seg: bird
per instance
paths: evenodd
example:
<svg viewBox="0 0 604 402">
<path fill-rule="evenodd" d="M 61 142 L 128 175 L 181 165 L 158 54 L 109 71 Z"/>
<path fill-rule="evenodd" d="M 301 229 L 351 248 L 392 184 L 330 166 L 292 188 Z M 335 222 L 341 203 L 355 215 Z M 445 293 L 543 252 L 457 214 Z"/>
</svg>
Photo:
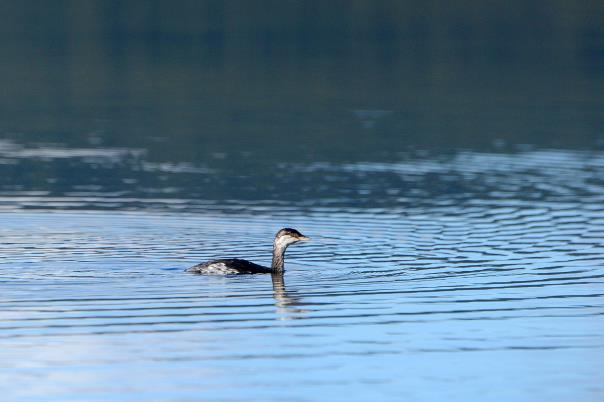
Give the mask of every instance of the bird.
<svg viewBox="0 0 604 402">
<path fill-rule="evenodd" d="M 256 264 L 246 260 L 236 258 L 212 260 L 198 264 L 186 269 L 186 272 L 198 274 L 213 275 L 250 274 L 269 273 L 284 273 L 284 255 L 286 250 L 289 245 L 303 241 L 311 240 L 308 237 L 303 235 L 295 229 L 289 228 L 283 228 L 276 233 L 273 245 L 273 249 L 272 262 L 270 268 Z"/>
</svg>

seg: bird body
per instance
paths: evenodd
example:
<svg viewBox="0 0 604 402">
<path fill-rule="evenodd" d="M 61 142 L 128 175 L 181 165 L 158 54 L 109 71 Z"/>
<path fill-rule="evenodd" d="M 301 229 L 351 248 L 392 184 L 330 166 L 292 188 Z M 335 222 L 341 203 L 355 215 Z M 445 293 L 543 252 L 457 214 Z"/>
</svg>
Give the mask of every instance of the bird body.
<svg viewBox="0 0 604 402">
<path fill-rule="evenodd" d="M 204 262 L 191 267 L 187 269 L 187 272 L 222 275 L 235 274 L 241 274 L 245 273 L 249 274 L 262 273 L 271 273 L 272 271 L 270 268 L 259 265 L 246 260 L 234 258 L 232 259 L 221 259 Z"/>
<path fill-rule="evenodd" d="M 285 251 L 289 245 L 302 241 L 309 240 L 309 238 L 303 235 L 295 229 L 285 228 L 279 231 L 276 235 L 273 244 L 273 254 L 271 267 L 265 267 L 246 260 L 236 258 L 212 260 L 195 265 L 187 269 L 186 272 L 210 275 L 252 274 L 265 273 L 282 273 L 284 270 L 284 259 Z"/>
</svg>

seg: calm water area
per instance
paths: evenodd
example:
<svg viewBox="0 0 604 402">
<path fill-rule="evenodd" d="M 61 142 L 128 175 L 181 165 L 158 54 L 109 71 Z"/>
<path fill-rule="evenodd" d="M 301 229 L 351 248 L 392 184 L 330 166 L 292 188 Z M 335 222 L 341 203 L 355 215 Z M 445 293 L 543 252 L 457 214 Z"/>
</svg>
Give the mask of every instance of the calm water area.
<svg viewBox="0 0 604 402">
<path fill-rule="evenodd" d="M 547 8 L 524 2 L 493 2 L 487 6 L 395 1 L 321 2 L 212 2 L 57 2 L 8 2 L 1 4 L 0 77 L 4 78 L 0 98 L 0 388 L 3 401 L 594 401 L 604 399 L 604 5 L 599 2 L 553 2 Z M 183 273 L 187 267 L 212 258 L 238 257 L 269 265 L 272 238 L 280 227 L 295 227 L 313 240 L 288 248 L 285 275 L 202 276 Z"/>
</svg>

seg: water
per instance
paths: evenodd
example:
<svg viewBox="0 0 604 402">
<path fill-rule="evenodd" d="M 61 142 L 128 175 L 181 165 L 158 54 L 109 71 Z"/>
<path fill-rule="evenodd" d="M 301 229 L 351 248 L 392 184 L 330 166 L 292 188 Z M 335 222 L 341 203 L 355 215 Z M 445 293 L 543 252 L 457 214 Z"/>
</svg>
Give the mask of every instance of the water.
<svg viewBox="0 0 604 402">
<path fill-rule="evenodd" d="M 3 401 L 188 401 L 346 400 L 483 401 L 601 401 L 603 396 L 604 322 L 604 54 L 601 2 L 554 2 L 547 8 L 516 2 L 451 6 L 387 1 L 357 2 L 347 8 L 332 2 L 272 3 L 264 7 L 230 3 L 149 1 L 147 9 L 135 3 L 62 1 L 33 8 L 17 3 L 0 4 L 3 90 L 0 94 L 0 386 Z M 295 227 L 313 240 L 288 249 L 285 276 L 195 276 L 183 270 L 206 259 L 235 256 L 268 265 L 273 234 L 284 226 Z"/>
<path fill-rule="evenodd" d="M 4 208 L 17 205 L 34 211 L 0 212 L 2 304 L 0 334 L 3 390 L 14 400 L 97 400 L 174 399 L 240 400 L 293 399 L 301 400 L 354 398 L 410 399 L 495 400 L 597 400 L 602 394 L 600 375 L 604 353 L 604 291 L 604 185 L 604 154 L 595 152 L 537 151 L 514 155 L 461 153 L 452 158 L 412 160 L 407 162 L 296 166 L 292 179 L 316 170 L 362 182 L 357 206 L 344 206 L 347 193 L 338 190 L 317 206 L 295 207 L 274 203 L 204 204 L 188 199 L 165 201 L 80 194 L 58 197 L 36 194 L 3 197 Z M 285 278 L 262 275 L 239 277 L 205 277 L 182 273 L 187 266 L 209 258 L 235 255 L 268 264 L 271 236 L 281 226 L 294 226 L 314 239 L 306 244 L 289 248 Z M 435 196 L 432 182 L 468 182 L 463 192 Z M 400 183 L 389 187 L 388 175 L 400 175 L 401 182 L 416 186 L 415 195 L 394 194 Z M 368 200 L 372 193 L 391 194 L 391 200 Z M 65 208 L 113 208 L 105 211 L 66 211 Z M 88 158 L 88 152 L 73 151 L 72 158 Z M 110 158 L 120 153 L 106 150 L 97 154 Z M 48 149 L 40 154 L 65 154 Z"/>
</svg>

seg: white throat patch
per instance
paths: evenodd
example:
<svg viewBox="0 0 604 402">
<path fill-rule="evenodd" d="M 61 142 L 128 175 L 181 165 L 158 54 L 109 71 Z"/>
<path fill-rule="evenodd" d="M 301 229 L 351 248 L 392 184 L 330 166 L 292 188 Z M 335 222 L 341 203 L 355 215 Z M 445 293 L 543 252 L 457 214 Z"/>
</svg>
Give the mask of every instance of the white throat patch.
<svg viewBox="0 0 604 402">
<path fill-rule="evenodd" d="M 288 246 L 290 244 L 297 242 L 297 239 L 288 235 L 284 235 L 279 237 L 275 239 L 275 246 L 278 248 L 284 248 Z"/>
</svg>

